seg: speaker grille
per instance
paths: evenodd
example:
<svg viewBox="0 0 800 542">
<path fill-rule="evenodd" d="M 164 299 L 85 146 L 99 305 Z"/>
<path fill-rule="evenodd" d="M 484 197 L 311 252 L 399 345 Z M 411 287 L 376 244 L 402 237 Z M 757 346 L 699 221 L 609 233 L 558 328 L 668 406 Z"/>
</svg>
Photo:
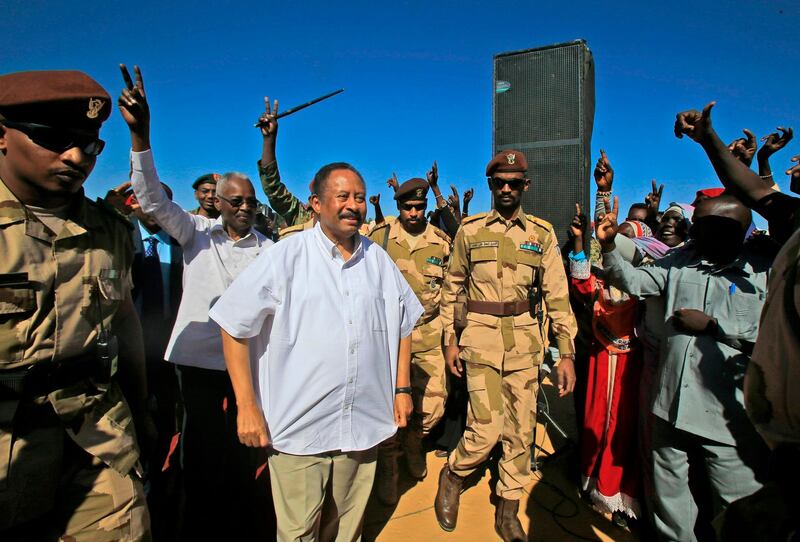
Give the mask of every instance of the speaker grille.
<svg viewBox="0 0 800 542">
<path fill-rule="evenodd" d="M 504 92 L 495 92 L 493 103 L 493 153 L 511 147 L 524 152 L 529 164 L 530 189 L 523 195 L 523 207 L 525 211 L 552 222 L 559 240 L 563 242 L 577 202 L 585 209 L 589 208 L 589 183 L 590 145 L 594 111 L 594 81 L 592 56 L 584 41 L 496 55 L 494 69 L 495 88 L 508 87 Z"/>
</svg>

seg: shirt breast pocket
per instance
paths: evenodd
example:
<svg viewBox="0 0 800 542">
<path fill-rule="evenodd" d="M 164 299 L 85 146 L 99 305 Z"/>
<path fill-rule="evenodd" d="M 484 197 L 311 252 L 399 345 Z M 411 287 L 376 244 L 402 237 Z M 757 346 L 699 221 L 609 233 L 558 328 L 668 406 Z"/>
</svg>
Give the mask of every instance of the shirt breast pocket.
<svg viewBox="0 0 800 542">
<path fill-rule="evenodd" d="M 34 312 L 36 308 L 36 300 L 33 286 L 28 279 L 27 273 L 10 273 L 8 274 L 0 274 L 0 319 L 5 320 L 14 316 L 22 316 L 26 314 Z"/>
<path fill-rule="evenodd" d="M 470 279 L 473 281 L 494 281 L 497 277 L 497 268 L 498 248 L 493 246 L 483 246 L 485 247 L 474 248 L 470 250 L 470 264 L 471 270 Z"/>
<path fill-rule="evenodd" d="M 532 284 L 534 276 L 540 266 L 542 261 L 542 256 L 540 253 L 526 250 L 518 250 L 516 254 L 517 262 L 517 270 L 521 277 L 523 283 Z"/>
<path fill-rule="evenodd" d="M 354 308 L 357 313 L 360 312 L 364 317 L 367 329 L 376 332 L 386 332 L 387 328 L 386 315 L 386 303 L 381 292 L 366 290 L 358 294 L 356 298 L 358 302 Z M 355 317 L 360 316 L 356 313 Z M 348 324 L 350 317 L 348 315 Z"/>
</svg>

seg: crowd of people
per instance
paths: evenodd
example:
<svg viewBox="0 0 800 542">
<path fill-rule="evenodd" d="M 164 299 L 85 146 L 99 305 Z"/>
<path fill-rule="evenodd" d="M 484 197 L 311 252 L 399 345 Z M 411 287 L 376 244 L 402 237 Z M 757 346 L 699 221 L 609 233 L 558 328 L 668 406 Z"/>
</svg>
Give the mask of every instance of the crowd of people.
<svg viewBox="0 0 800 542">
<path fill-rule="evenodd" d="M 415 481 L 428 477 L 428 453 L 446 457 L 433 504 L 440 528 L 454 531 L 467 478 L 494 464 L 495 531 L 504 542 L 528 540 L 518 516 L 530 483 L 537 399 L 546 366 L 559 396 L 573 395 L 578 427 L 577 491 L 596 510 L 647 539 L 686 541 L 797 537 L 800 444 L 800 199 L 780 192 L 769 159 L 792 140 L 792 129 L 780 127 L 759 142 L 750 130 L 727 146 L 712 128 L 712 106 L 677 114 L 674 131 L 700 144 L 722 183 L 663 206 L 664 187 L 657 184 L 621 218 L 611 159 L 603 150 L 594 169 L 596 196 L 592 218 L 578 204 L 568 233 L 521 209 L 530 169 L 524 152 L 506 148 L 491 159 L 484 171 L 493 207 L 487 212 L 468 214 L 474 190 L 443 196 L 435 161 L 424 177 L 390 180 L 398 216 L 386 216 L 355 166 L 339 161 L 320 167 L 302 199 L 286 188 L 277 163 L 278 103 L 267 99 L 259 123 L 263 146 L 257 168 L 267 207 L 245 172 L 207 173 L 192 184 L 199 207 L 189 212 L 173 201 L 172 189 L 159 178 L 150 139 L 151 119 L 142 73 L 120 65 L 124 87 L 115 103 L 130 132 L 130 179 L 93 203 L 82 188 L 104 146 L 98 132 L 114 107 L 109 93 L 82 71 L 19 72 L 0 76 L 0 372 L 0 532 L 5 540 L 360 540 L 368 500 L 397 505 L 401 465 Z M 787 170 L 791 190 L 800 194 L 800 164 Z M 755 228 L 752 210 L 768 220 L 768 231 Z"/>
</svg>

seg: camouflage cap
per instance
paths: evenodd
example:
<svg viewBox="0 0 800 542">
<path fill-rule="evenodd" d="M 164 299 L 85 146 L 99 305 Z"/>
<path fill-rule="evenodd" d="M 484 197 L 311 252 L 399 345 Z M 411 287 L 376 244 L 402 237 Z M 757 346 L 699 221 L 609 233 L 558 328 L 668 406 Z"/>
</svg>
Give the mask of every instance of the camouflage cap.
<svg viewBox="0 0 800 542">
<path fill-rule="evenodd" d="M 398 201 L 415 200 L 426 200 L 429 187 L 428 183 L 426 180 L 419 178 L 413 178 L 401 184 L 395 192 L 394 199 Z"/>
<path fill-rule="evenodd" d="M 10 121 L 34 123 L 63 128 L 90 131 L 99 131 L 101 125 L 109 117 L 112 106 L 110 96 L 100 84 L 83 72 L 77 71 L 28 71 L 0 75 L 0 114 Z"/>
<path fill-rule="evenodd" d="M 528 166 L 527 160 L 524 154 L 520 151 L 511 149 L 507 149 L 498 153 L 488 164 L 486 168 L 486 177 L 492 177 L 495 172 L 527 172 Z"/>
<path fill-rule="evenodd" d="M 200 185 L 205 184 L 215 184 L 220 180 L 220 175 L 216 173 L 209 173 L 201 176 L 196 179 L 192 184 L 192 188 L 196 190 Z"/>
</svg>

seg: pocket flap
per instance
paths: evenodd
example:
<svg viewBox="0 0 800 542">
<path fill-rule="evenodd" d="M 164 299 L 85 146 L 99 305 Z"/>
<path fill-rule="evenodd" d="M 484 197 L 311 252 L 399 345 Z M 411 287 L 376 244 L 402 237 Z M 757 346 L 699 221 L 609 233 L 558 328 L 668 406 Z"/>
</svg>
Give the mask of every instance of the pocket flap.
<svg viewBox="0 0 800 542">
<path fill-rule="evenodd" d="M 32 311 L 36 308 L 35 294 L 32 287 L 20 287 L 0 286 L 0 314 L 20 314 Z"/>
</svg>

